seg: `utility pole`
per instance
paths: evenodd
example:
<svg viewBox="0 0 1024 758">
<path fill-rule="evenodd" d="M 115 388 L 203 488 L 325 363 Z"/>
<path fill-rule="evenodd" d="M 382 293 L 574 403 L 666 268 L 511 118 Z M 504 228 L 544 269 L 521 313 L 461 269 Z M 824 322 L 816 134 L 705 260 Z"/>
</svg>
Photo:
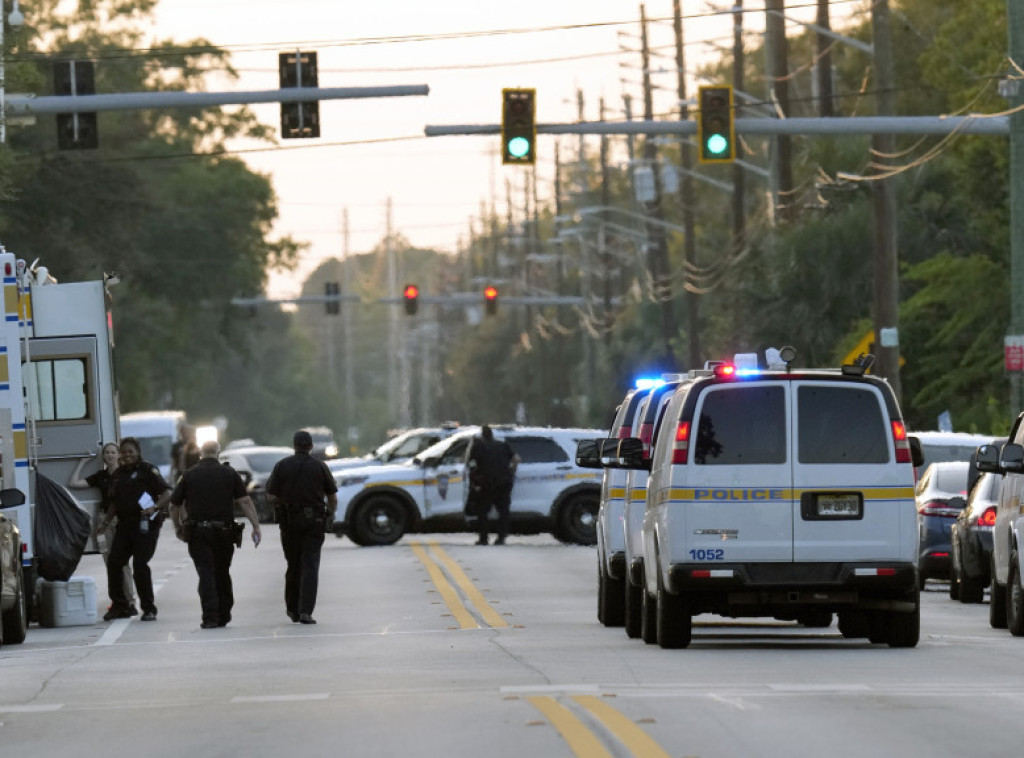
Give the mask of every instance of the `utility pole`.
<svg viewBox="0 0 1024 758">
<path fill-rule="evenodd" d="M 746 170 L 739 162 L 734 162 L 732 169 L 733 180 L 732 203 L 732 242 L 734 253 L 738 253 L 745 247 L 745 192 Z M 743 0 L 734 0 L 733 53 L 733 82 L 734 92 L 745 92 L 745 61 L 743 37 Z M 736 142 L 736 158 L 744 158 L 743 140 L 739 138 Z M 735 116 L 737 119 L 743 114 L 740 107 L 737 103 Z"/>
<path fill-rule="evenodd" d="M 897 209 L 894 178 L 879 178 L 872 185 L 875 222 L 875 245 L 874 268 L 875 289 L 873 322 L 876 337 L 875 348 L 876 362 L 874 372 L 888 380 L 898 400 L 901 399 L 898 334 L 899 320 L 899 284 L 897 238 Z M 894 73 L 888 0 L 875 0 L 872 4 L 872 27 L 877 95 L 876 115 L 885 117 L 894 116 Z M 893 134 L 877 133 L 872 138 L 872 161 L 879 165 L 880 172 L 885 172 L 887 163 L 896 152 L 896 140 Z"/>
<path fill-rule="evenodd" d="M 355 396 L 353 338 L 353 308 L 351 304 L 347 304 L 342 307 L 344 341 L 345 341 L 344 364 L 344 391 L 346 420 L 349 424 L 355 416 Z M 348 295 L 352 294 L 352 286 L 350 252 L 350 232 L 348 210 L 346 206 L 342 213 L 343 241 L 342 292 Z"/>
<path fill-rule="evenodd" d="M 649 253 L 648 258 L 651 267 L 653 297 L 659 308 L 661 317 L 662 356 L 663 370 L 672 370 L 677 365 L 671 342 L 676 333 L 668 260 L 667 243 L 663 226 L 659 224 L 648 224 Z M 658 222 L 664 222 L 662 206 L 662 186 L 655 142 L 651 135 L 647 135 L 644 141 L 644 161 L 651 168 L 654 190 L 653 199 L 645 204 L 646 215 Z M 650 75 L 650 57 L 645 6 L 640 5 L 641 21 L 642 61 L 645 121 L 653 121 L 653 90 Z"/>
<path fill-rule="evenodd" d="M 1010 161 L 1010 261 L 1011 317 L 1007 338 L 1007 348 L 1013 342 L 1018 347 L 1024 346 L 1024 111 L 1020 110 L 1024 103 L 1024 88 L 1019 80 L 1013 79 L 1007 82 L 1009 105 L 1011 110 L 1009 143 Z M 1024 8 L 1018 0 L 1007 0 L 1008 16 L 1009 56 L 1011 60 L 1011 70 L 1020 71 L 1024 63 Z M 1008 365 L 1010 384 L 1010 410 L 1012 419 L 1024 408 L 1024 376 L 1018 362 L 1015 369 Z"/>
<path fill-rule="evenodd" d="M 834 116 L 832 81 L 831 47 L 834 43 L 827 34 L 819 32 L 816 36 L 816 46 L 817 50 L 816 59 L 817 85 L 819 105 L 819 116 L 824 117 L 830 117 Z M 829 0 L 818 0 L 816 22 L 817 26 L 825 30 L 830 30 Z"/>
<path fill-rule="evenodd" d="M 612 269 L 605 225 L 607 210 L 611 203 L 610 194 L 610 183 L 608 159 L 608 153 L 609 141 L 607 135 L 602 135 L 600 142 L 600 158 L 601 180 L 600 203 L 602 207 L 598 241 L 598 249 L 602 268 L 603 284 L 602 292 L 603 296 L 601 327 L 606 360 L 610 354 L 612 324 L 613 320 L 611 306 Z M 603 122 L 606 116 L 604 97 L 599 100 L 600 117 Z"/>
<path fill-rule="evenodd" d="M 769 96 L 780 117 L 785 119 L 789 114 L 788 85 L 789 74 L 784 12 L 784 0 L 765 0 L 766 14 L 766 52 L 770 90 Z M 780 134 L 773 141 L 772 165 L 774 204 L 783 220 L 792 220 L 795 216 L 794 185 L 792 171 L 792 154 L 791 139 L 788 135 Z"/>
<path fill-rule="evenodd" d="M 693 156 L 688 140 L 681 138 L 679 142 L 681 174 L 680 181 L 680 200 L 684 233 L 684 260 L 690 271 L 696 271 L 696 196 L 693 175 Z M 689 120 L 689 109 L 687 99 L 683 23 L 681 9 L 681 0 L 673 0 L 675 43 L 675 58 L 678 84 L 677 89 L 681 121 Z M 699 303 L 696 288 L 691 288 L 685 293 L 688 339 L 688 368 L 697 368 L 703 365 L 699 318 Z"/>
</svg>

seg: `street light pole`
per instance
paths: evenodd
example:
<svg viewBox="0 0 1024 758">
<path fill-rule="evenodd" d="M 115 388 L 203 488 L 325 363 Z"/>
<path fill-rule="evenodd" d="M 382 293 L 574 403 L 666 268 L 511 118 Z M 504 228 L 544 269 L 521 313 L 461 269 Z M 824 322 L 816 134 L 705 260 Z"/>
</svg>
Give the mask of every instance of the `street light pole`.
<svg viewBox="0 0 1024 758">
<path fill-rule="evenodd" d="M 19 7 L 19 0 L 13 0 L 13 8 L 9 16 L 5 16 L 2 0 L 0 0 L 0 144 L 6 143 L 6 110 L 5 91 L 6 87 L 5 74 L 5 64 L 6 54 L 4 33 L 7 22 L 13 27 L 21 26 L 24 22 L 24 17 Z"/>
</svg>

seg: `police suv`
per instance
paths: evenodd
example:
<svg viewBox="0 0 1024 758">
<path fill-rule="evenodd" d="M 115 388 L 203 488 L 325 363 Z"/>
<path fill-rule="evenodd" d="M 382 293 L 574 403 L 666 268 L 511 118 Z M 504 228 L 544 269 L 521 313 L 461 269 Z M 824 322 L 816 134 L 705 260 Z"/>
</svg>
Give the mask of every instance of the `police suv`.
<svg viewBox="0 0 1024 758">
<path fill-rule="evenodd" d="M 408 532 L 466 531 L 463 507 L 466 493 L 465 454 L 478 427 L 469 427 L 426 449 L 407 462 L 348 469 L 334 474 L 339 488 L 335 534 L 346 534 L 358 545 L 391 545 Z M 600 492 L 600 473 L 575 466 L 573 456 L 580 439 L 602 434 L 599 430 L 542 428 L 494 425 L 495 437 L 507 441 L 520 458 L 511 499 L 510 530 L 521 533 L 549 531 L 562 542 L 591 545 L 595 540 L 595 523 Z"/>
<path fill-rule="evenodd" d="M 825 626 L 837 612 L 841 634 L 908 648 L 918 643 L 920 611 L 917 571 L 918 530 L 913 487 L 913 465 L 921 450 L 908 437 L 892 390 L 884 380 L 865 374 L 874 358 L 867 355 L 838 370 L 793 369 L 794 349 L 774 352 L 767 370 L 757 368 L 756 356 L 748 355 L 692 373 L 673 393 L 664 413 L 661 432 L 648 459 L 639 437 L 619 441 L 616 461 L 627 468 L 650 469 L 642 530 L 642 638 L 668 648 L 686 647 L 691 642 L 692 616 L 707 612 L 729 617 L 768 616 Z"/>
</svg>

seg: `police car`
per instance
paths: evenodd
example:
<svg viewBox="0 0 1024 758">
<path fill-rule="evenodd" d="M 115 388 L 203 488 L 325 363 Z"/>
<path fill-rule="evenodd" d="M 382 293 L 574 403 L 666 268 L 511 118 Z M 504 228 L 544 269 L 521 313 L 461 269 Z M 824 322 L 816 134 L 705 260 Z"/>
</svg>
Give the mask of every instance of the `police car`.
<svg viewBox="0 0 1024 758">
<path fill-rule="evenodd" d="M 357 545 L 390 545 L 409 532 L 466 531 L 463 509 L 466 491 L 465 454 L 478 427 L 469 427 L 426 449 L 407 462 L 355 468 L 337 472 L 334 477 L 339 487 L 337 517 L 334 530 L 337 535 L 347 534 Z M 602 434 L 599 430 L 542 428 L 494 425 L 495 436 L 508 442 L 520 458 L 511 499 L 510 526 L 512 533 L 550 532 L 560 541 L 579 544 L 593 544 L 600 489 L 600 473 L 576 466 L 572 456 L 580 439 Z"/>
<path fill-rule="evenodd" d="M 650 470 L 642 532 L 642 639 L 671 649 L 690 645 L 693 615 L 709 613 L 730 617 L 768 616 L 826 626 L 837 612 L 841 634 L 899 647 L 915 647 L 919 638 L 920 611 L 917 569 L 918 539 L 912 468 L 921 451 L 908 436 L 893 393 L 886 381 L 865 373 L 874 359 L 869 355 L 837 370 L 793 369 L 794 349 L 775 350 L 766 370 L 757 367 L 757 356 L 747 355 L 691 373 L 673 393 L 663 416 L 663 428 L 649 459 L 639 437 L 619 441 L 617 462 L 625 467 Z"/>
<path fill-rule="evenodd" d="M 342 470 L 360 467 L 403 462 L 411 458 L 428 447 L 463 429 L 459 423 L 448 422 L 440 426 L 410 429 L 393 436 L 370 453 L 360 457 L 337 458 L 326 462 L 333 474 Z"/>
</svg>

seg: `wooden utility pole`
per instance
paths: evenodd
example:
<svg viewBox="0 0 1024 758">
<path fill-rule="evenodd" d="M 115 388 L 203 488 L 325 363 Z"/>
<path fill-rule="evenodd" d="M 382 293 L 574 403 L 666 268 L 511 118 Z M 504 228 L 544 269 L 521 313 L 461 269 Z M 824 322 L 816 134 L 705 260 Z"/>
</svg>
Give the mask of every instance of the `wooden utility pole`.
<svg viewBox="0 0 1024 758">
<path fill-rule="evenodd" d="M 834 43 L 827 34 L 819 32 L 816 36 L 816 64 L 819 113 L 820 117 L 830 117 L 834 116 L 832 78 L 831 48 Z M 829 0 L 818 0 L 816 22 L 817 26 L 825 30 L 830 30 Z"/>
<path fill-rule="evenodd" d="M 732 202 L 732 243 L 734 252 L 738 254 L 745 247 L 745 188 L 746 170 L 739 162 L 734 162 L 732 170 L 733 181 Z M 743 0 L 734 0 L 733 69 L 733 87 L 735 92 L 745 92 L 745 62 L 743 38 Z M 743 140 L 739 138 L 736 142 L 736 159 L 744 158 Z M 736 99 L 735 117 L 740 118 L 743 114 L 739 105 L 740 99 Z"/>
<path fill-rule="evenodd" d="M 770 97 L 781 118 L 789 116 L 788 85 L 789 74 L 784 12 L 784 0 L 765 0 L 766 14 L 766 48 Z M 792 220 L 795 215 L 794 185 L 792 171 L 792 154 L 791 139 L 788 135 L 780 134 L 773 139 L 774 147 L 772 165 L 774 203 L 781 217 L 786 220 Z"/>
<path fill-rule="evenodd" d="M 696 270 L 697 247 L 696 242 L 696 196 L 693 174 L 693 156 L 691 146 L 686 138 L 681 138 L 679 142 L 681 175 L 680 180 L 680 200 L 684 233 L 684 262 L 691 272 Z M 679 103 L 680 120 L 685 121 L 689 119 L 685 64 L 683 23 L 681 9 L 681 0 L 673 0 L 675 41 L 675 57 L 677 73 L 677 95 Z M 688 341 L 688 367 L 693 369 L 703 366 L 699 317 L 699 302 L 696 288 L 689 288 L 685 295 Z M 689 273 L 684 272 L 684 280 Z"/>
<path fill-rule="evenodd" d="M 1011 79 L 1006 84 L 1011 111 L 1009 144 L 1010 158 L 1010 260 L 1011 316 L 1007 338 L 1007 347 L 1024 345 L 1024 111 L 1020 110 L 1024 102 L 1024 84 L 1018 79 Z M 1011 71 L 1019 72 L 1024 65 L 1024 7 L 1019 0 L 1008 0 L 1008 48 L 1012 66 Z M 1024 375 L 1016 361 L 1011 368 L 1008 364 L 1010 383 L 1010 418 L 1015 418 L 1018 413 L 1024 409 Z"/>
</svg>

